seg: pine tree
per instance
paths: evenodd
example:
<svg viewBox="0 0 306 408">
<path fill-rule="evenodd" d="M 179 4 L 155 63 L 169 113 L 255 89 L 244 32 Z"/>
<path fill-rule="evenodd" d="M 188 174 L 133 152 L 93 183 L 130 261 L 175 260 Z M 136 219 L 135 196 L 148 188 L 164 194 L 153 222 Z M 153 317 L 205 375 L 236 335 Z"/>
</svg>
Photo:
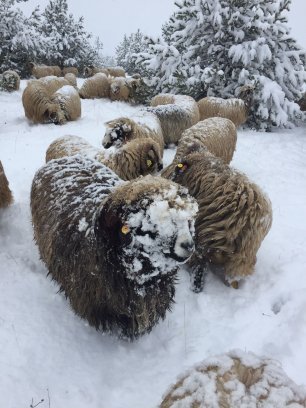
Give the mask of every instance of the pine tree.
<svg viewBox="0 0 306 408">
<path fill-rule="evenodd" d="M 305 52 L 300 49 L 295 40 L 291 38 L 286 15 L 292 0 L 184 0 L 176 3 L 178 9 L 163 27 L 163 39 L 154 40 L 147 39 L 148 51 L 139 55 L 138 60 L 148 71 L 151 76 L 150 84 L 159 91 L 187 93 L 197 98 L 207 95 L 226 97 L 235 97 L 241 86 L 247 83 L 253 83 L 255 87 L 254 98 L 248 124 L 254 128 L 270 130 L 274 126 L 291 126 L 299 115 L 299 110 L 293 101 L 299 98 L 305 78 Z"/>
<path fill-rule="evenodd" d="M 81 69 L 86 65 L 95 61 L 97 57 L 97 52 L 92 46 L 89 41 L 91 34 L 86 33 L 84 26 L 84 18 L 80 16 L 79 20 L 75 20 L 72 14 L 68 14 L 68 9 L 67 0 L 51 0 L 45 9 L 43 13 L 44 20 L 40 28 L 42 33 L 48 40 L 48 47 L 45 60 L 49 65 L 58 65 L 61 67 L 73 63 Z"/>
<path fill-rule="evenodd" d="M 20 9 L 16 7 L 16 0 L 0 0 L 0 70 L 3 71 L 10 69 L 15 70 L 23 77 L 28 75 L 28 63 L 38 57 L 38 50 L 44 49 L 44 42 L 37 31 L 40 17 L 38 8 L 35 9 L 29 18 L 26 18 Z"/>
<path fill-rule="evenodd" d="M 136 64 L 136 55 L 145 50 L 145 43 L 144 36 L 138 28 L 137 33 L 133 33 L 129 36 L 125 35 L 122 41 L 116 49 L 116 60 L 118 65 L 123 67 L 127 73 L 131 75 L 137 72 L 141 74 L 138 64 Z"/>
</svg>

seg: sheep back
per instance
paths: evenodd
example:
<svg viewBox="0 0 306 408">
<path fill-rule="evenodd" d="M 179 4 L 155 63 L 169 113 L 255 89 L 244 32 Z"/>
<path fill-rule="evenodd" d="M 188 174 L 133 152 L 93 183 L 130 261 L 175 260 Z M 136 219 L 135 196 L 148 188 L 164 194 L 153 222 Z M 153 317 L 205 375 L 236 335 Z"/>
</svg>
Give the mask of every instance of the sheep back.
<svg viewBox="0 0 306 408">
<path fill-rule="evenodd" d="M 110 76 L 115 77 L 125 77 L 125 70 L 121 67 L 108 67 L 107 69 Z"/>
<path fill-rule="evenodd" d="M 177 143 L 181 136 L 183 131 L 197 123 L 200 118 L 197 104 L 193 98 L 189 96 L 183 95 L 160 94 L 151 99 L 151 107 L 145 109 L 156 114 L 160 121 L 164 138 L 165 144 Z"/>
<path fill-rule="evenodd" d="M 104 73 L 107 77 L 109 74 L 109 72 L 107 68 L 101 68 L 92 66 L 88 66 L 84 68 L 84 75 L 86 78 L 91 77 L 98 73 Z"/>
<path fill-rule="evenodd" d="M 173 237 L 181 231 L 182 224 L 192 222 L 197 205 L 187 194 L 186 190 L 169 181 L 148 176 L 129 182 L 122 182 L 110 169 L 96 161 L 77 155 L 50 161 L 36 173 L 32 184 L 31 197 L 31 205 L 34 234 L 42 259 L 46 264 L 51 275 L 59 284 L 61 289 L 69 300 L 75 312 L 97 328 L 132 339 L 150 331 L 160 318 L 164 317 L 173 300 L 175 275 L 178 264 L 171 252 L 177 250 L 172 241 Z M 161 218 L 163 214 L 170 223 L 170 229 L 165 230 Z M 161 214 L 160 208 L 167 204 L 172 211 Z M 120 230 L 128 223 L 130 230 L 128 235 Z M 142 239 L 146 228 L 150 234 L 146 240 Z"/>
<path fill-rule="evenodd" d="M 126 79 L 122 77 L 115 77 L 110 80 L 110 99 L 113 101 L 122 101 L 126 102 L 129 100 L 130 96 L 130 89 L 127 83 L 126 84 Z"/>
<path fill-rule="evenodd" d="M 62 71 L 62 72 L 65 78 L 66 74 L 70 74 L 70 73 L 74 75 L 75 77 L 79 77 L 77 76 L 79 75 L 78 68 L 74 67 L 64 67 Z"/>
<path fill-rule="evenodd" d="M 196 198 L 199 206 L 195 227 L 196 231 L 196 251 L 189 263 L 192 271 L 198 270 L 194 289 L 198 291 L 202 289 L 203 283 L 203 273 L 208 267 L 221 278 L 225 283 L 230 284 L 248 276 L 253 273 L 256 260 L 256 254 L 264 238 L 267 234 L 272 224 L 272 210 L 270 201 L 257 185 L 248 180 L 245 175 L 230 167 L 207 151 L 203 151 L 199 153 L 191 153 L 181 161 L 181 169 L 175 162 L 162 172 L 162 176 L 166 177 L 188 188 L 191 195 Z"/>
<path fill-rule="evenodd" d="M 214 117 L 199 122 L 183 132 L 182 136 L 178 143 L 175 159 L 177 161 L 183 160 L 185 156 L 192 152 L 202 148 L 206 149 L 215 156 L 222 159 L 228 165 L 231 161 L 236 147 L 237 137 L 237 131 L 233 122 L 227 118 Z"/>
<path fill-rule="evenodd" d="M 198 105 L 200 114 L 200 120 L 202 120 L 213 117 L 221 117 L 229 119 L 238 127 L 240 125 L 246 122 L 248 115 L 246 107 L 244 102 L 242 99 L 234 98 L 225 99 L 216 97 L 206 97 L 198 101 Z"/>
<path fill-rule="evenodd" d="M 36 81 L 40 83 L 45 87 L 46 92 L 51 96 L 52 95 L 59 89 L 66 85 L 71 85 L 69 81 L 66 79 L 62 77 L 57 77 L 53 75 L 51 76 L 46 76 Z"/>
<path fill-rule="evenodd" d="M 91 77 L 87 79 L 86 79 L 79 91 L 80 97 L 84 99 L 88 99 L 101 98 L 109 97 L 110 93 L 110 84 L 106 75 L 102 73 L 98 73 Z"/>
<path fill-rule="evenodd" d="M 52 97 L 51 101 L 59 105 L 63 113 L 64 119 L 59 118 L 58 124 L 62 124 L 68 121 L 72 121 L 78 119 L 81 115 L 81 102 L 79 94 L 77 90 L 73 86 L 69 85 L 65 85 L 56 91 Z"/>
<path fill-rule="evenodd" d="M 186 408 L 201 407 L 233 407 L 237 408 L 250 407 L 287 407 L 306 408 L 306 389 L 295 384 L 284 372 L 279 362 L 266 357 L 256 355 L 252 353 L 236 350 L 228 353 L 208 358 L 193 367 L 179 377 L 177 382 L 169 388 L 159 408 L 175 408 L 180 406 Z"/>
<path fill-rule="evenodd" d="M 70 85 L 75 86 L 73 87 L 77 87 L 77 79 L 75 74 L 69 72 L 65 74 L 64 79 L 68 81 Z"/>
<path fill-rule="evenodd" d="M 9 183 L 5 174 L 3 166 L 1 160 L 0 162 L 0 208 L 4 208 L 10 205 L 13 201 L 13 196 L 11 191 L 9 187 Z"/>
<path fill-rule="evenodd" d="M 34 63 L 30 63 L 31 74 L 36 78 L 38 79 L 47 76 L 55 76 L 60 77 L 61 75 L 61 70 L 59 66 L 36 65 Z"/>
</svg>

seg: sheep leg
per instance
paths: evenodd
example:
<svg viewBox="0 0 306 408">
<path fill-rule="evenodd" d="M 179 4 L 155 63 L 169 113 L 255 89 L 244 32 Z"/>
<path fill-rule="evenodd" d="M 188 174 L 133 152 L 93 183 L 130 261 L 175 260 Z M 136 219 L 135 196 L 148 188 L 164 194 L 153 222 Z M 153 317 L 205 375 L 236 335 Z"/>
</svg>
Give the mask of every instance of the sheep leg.
<svg viewBox="0 0 306 408">
<path fill-rule="evenodd" d="M 208 269 L 207 264 L 203 265 L 199 264 L 192 267 L 190 272 L 191 280 L 191 285 L 192 289 L 195 293 L 199 293 L 202 292 L 205 284 L 205 279 L 208 272 Z"/>
</svg>

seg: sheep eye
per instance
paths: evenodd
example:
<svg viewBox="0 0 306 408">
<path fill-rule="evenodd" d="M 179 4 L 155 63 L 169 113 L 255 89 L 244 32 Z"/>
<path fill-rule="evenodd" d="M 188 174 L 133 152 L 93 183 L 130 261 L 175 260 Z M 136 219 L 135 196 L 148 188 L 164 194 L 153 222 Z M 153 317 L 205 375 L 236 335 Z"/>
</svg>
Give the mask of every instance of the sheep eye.
<svg viewBox="0 0 306 408">
<path fill-rule="evenodd" d="M 125 235 L 127 235 L 130 231 L 130 229 L 128 225 L 123 225 L 121 229 L 121 232 Z"/>
<path fill-rule="evenodd" d="M 148 168 L 152 166 L 153 164 L 153 163 L 151 159 L 147 159 L 146 162 Z"/>
</svg>

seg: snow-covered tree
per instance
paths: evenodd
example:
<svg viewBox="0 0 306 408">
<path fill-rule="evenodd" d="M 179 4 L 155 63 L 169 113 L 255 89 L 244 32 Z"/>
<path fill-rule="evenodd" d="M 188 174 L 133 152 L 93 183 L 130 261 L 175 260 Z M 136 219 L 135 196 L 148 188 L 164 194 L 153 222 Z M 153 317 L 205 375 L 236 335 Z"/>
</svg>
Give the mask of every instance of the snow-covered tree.
<svg viewBox="0 0 306 408">
<path fill-rule="evenodd" d="M 136 55 L 145 50 L 146 44 L 144 38 L 144 36 L 138 28 L 137 33 L 133 33 L 129 36 L 125 35 L 122 41 L 116 49 L 116 57 L 117 65 L 122 66 L 128 74 L 133 74 L 137 72 L 140 73 L 139 67 L 136 63 Z"/>
<path fill-rule="evenodd" d="M 33 12 L 28 19 L 26 18 L 22 11 L 15 5 L 21 1 L 11 0 L 0 0 L 0 68 L 1 72 L 10 69 L 16 70 L 22 77 L 28 75 L 28 62 L 34 60 L 38 57 L 38 53 L 44 48 L 44 41 L 36 29 L 40 22 L 40 16 L 37 7 Z"/>
<path fill-rule="evenodd" d="M 159 91 L 186 93 L 198 98 L 208 95 L 227 97 L 236 96 L 241 86 L 247 83 L 255 84 L 254 98 L 248 124 L 255 128 L 268 130 L 275 126 L 290 126 L 299 115 L 299 109 L 293 101 L 298 100 L 305 80 L 305 51 L 300 49 L 295 40 L 291 37 L 287 22 L 287 14 L 291 0 L 181 0 L 176 3 L 178 9 L 163 27 L 163 39 L 147 39 L 147 51 L 139 54 L 138 61 L 146 68 L 151 77 L 150 85 Z"/>
<path fill-rule="evenodd" d="M 42 33 L 48 40 L 48 46 L 46 52 L 45 62 L 51 65 L 58 65 L 62 67 L 69 64 L 73 61 L 81 70 L 84 65 L 95 62 L 97 55 L 96 51 L 89 41 L 92 35 L 87 33 L 84 27 L 84 18 L 80 16 L 79 20 L 75 20 L 72 14 L 68 14 L 68 7 L 67 0 L 51 0 L 43 12 L 44 20 L 40 28 Z"/>
</svg>

